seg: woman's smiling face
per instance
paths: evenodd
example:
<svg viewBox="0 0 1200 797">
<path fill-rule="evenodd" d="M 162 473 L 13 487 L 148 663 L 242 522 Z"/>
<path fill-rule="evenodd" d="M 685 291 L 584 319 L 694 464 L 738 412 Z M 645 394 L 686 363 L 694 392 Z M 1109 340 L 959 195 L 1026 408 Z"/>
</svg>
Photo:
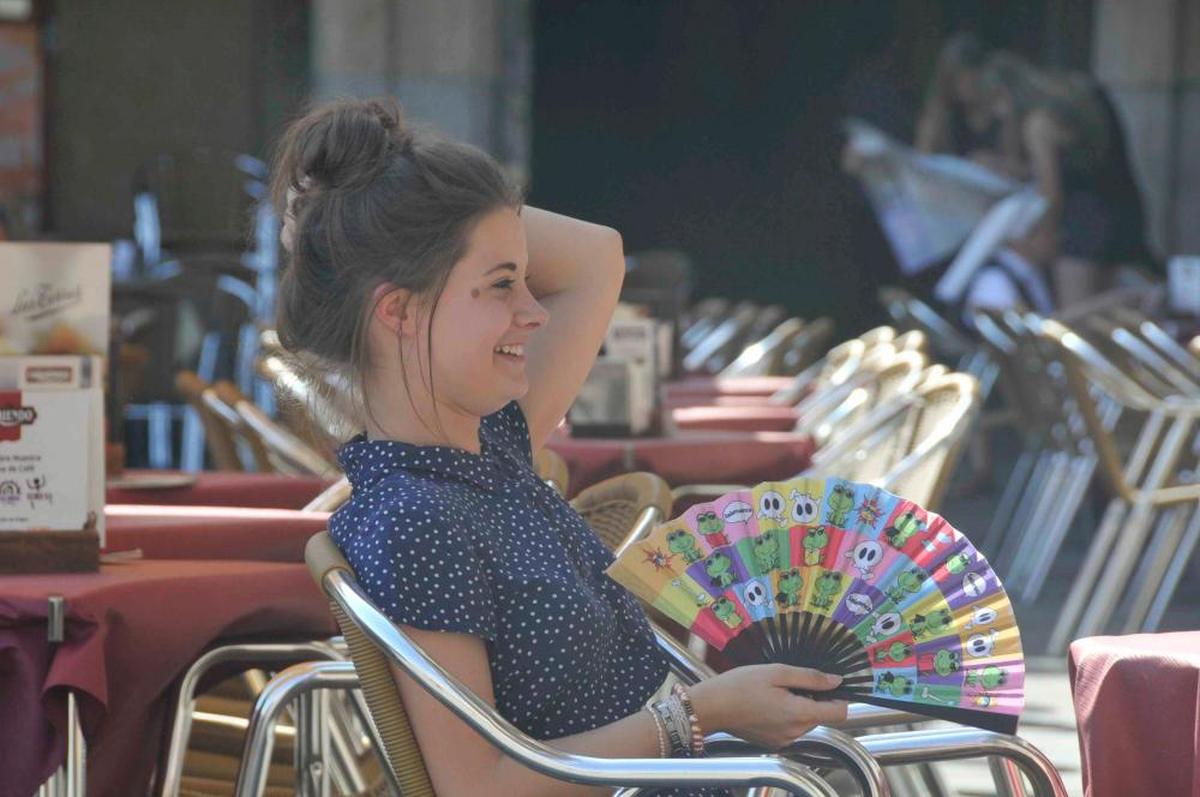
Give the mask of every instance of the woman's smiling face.
<svg viewBox="0 0 1200 797">
<path fill-rule="evenodd" d="M 515 209 L 505 207 L 493 211 L 481 218 L 469 235 L 466 254 L 454 265 L 434 310 L 432 326 L 432 352 L 434 392 L 437 403 L 481 418 L 524 396 L 529 387 L 526 371 L 525 347 L 534 333 L 547 322 L 548 314 L 531 294 L 526 282 L 528 255 L 523 225 Z M 417 335 L 421 374 L 411 383 L 414 389 L 428 380 L 428 321 L 426 316 Z"/>
</svg>

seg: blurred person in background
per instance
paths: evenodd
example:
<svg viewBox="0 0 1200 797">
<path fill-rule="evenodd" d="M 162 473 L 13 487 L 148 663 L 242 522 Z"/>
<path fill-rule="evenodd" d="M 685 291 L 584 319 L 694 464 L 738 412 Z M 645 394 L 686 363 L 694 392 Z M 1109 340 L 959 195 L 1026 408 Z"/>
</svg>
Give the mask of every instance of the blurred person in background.
<svg viewBox="0 0 1200 797">
<path fill-rule="evenodd" d="M 945 153 L 969 158 L 988 166 L 995 158 L 997 148 L 995 119 L 981 86 L 981 74 L 989 56 L 989 50 L 973 33 L 963 32 L 951 36 L 942 47 L 917 125 L 914 146 L 918 151 L 929 154 Z"/>
<path fill-rule="evenodd" d="M 989 58 L 980 76 L 980 87 L 997 128 L 999 155 L 992 167 L 1018 179 L 1031 180 L 1049 204 L 1044 221 L 1030 235 L 1030 240 L 1016 243 L 1012 248 L 1027 253 L 1035 266 L 1043 258 L 1051 274 L 1057 304 L 1063 308 L 1111 287 L 1115 266 L 1146 259 L 1141 204 L 1124 149 L 1124 140 L 1118 119 L 1102 88 L 1088 74 L 1042 71 L 1018 56 L 1000 51 Z"/>
</svg>

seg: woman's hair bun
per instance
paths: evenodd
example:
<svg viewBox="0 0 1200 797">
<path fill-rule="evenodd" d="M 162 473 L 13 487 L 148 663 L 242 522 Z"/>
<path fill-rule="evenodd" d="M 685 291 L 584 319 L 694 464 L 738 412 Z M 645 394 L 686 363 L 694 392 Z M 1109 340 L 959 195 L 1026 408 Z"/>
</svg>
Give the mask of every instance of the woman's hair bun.
<svg viewBox="0 0 1200 797">
<path fill-rule="evenodd" d="M 274 200 L 281 210 L 286 207 L 286 189 L 290 188 L 299 193 L 310 190 L 353 189 L 367 184 L 387 167 L 389 154 L 398 149 L 407 149 L 411 144 L 411 134 L 405 126 L 399 104 L 392 97 L 366 101 L 355 99 L 338 100 L 323 106 L 320 113 L 309 114 L 290 129 L 281 143 L 281 152 L 286 153 L 276 170 L 284 179 L 277 182 Z"/>
</svg>

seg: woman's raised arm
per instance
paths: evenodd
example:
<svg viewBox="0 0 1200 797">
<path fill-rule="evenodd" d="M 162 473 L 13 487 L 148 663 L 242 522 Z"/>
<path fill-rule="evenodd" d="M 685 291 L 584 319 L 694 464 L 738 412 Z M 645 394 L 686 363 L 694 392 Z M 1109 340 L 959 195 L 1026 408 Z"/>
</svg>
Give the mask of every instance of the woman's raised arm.
<svg viewBox="0 0 1200 797">
<path fill-rule="evenodd" d="M 625 271 L 621 236 L 610 228 L 527 206 L 521 210 L 529 254 L 528 277 L 530 291 L 549 312 L 549 322 L 529 341 L 526 357 L 530 390 L 520 403 L 529 425 L 533 450 L 539 449 L 573 402 L 598 353 L 617 302 Z"/>
</svg>

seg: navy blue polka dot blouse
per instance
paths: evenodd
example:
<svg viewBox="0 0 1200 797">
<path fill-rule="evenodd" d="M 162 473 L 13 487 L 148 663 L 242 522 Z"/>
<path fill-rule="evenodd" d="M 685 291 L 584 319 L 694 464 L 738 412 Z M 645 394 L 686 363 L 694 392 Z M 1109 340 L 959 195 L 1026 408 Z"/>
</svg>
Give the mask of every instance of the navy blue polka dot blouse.
<svg viewBox="0 0 1200 797">
<path fill-rule="evenodd" d="M 498 711 L 528 735 L 544 740 L 595 729 L 638 711 L 666 679 L 667 659 L 658 649 L 639 603 L 603 573 L 613 556 L 574 510 L 534 473 L 527 424 L 516 402 L 481 421 L 479 455 L 460 449 L 354 438 L 339 450 L 339 460 L 353 487 L 352 499 L 330 518 L 330 532 L 369 596 L 394 622 L 422 629 L 469 633 L 485 639 Z"/>
</svg>

